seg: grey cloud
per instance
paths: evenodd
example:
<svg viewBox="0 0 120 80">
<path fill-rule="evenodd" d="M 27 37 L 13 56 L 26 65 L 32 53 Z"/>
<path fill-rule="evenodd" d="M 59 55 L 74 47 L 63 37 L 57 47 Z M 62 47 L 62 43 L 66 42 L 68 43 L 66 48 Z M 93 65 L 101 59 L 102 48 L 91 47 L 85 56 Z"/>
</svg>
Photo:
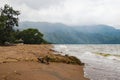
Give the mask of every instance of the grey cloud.
<svg viewBox="0 0 120 80">
<path fill-rule="evenodd" d="M 115 25 L 119 25 L 120 23 L 120 0 L 1 0 L 0 4 L 0 8 L 4 3 L 8 3 L 15 8 L 21 11 L 21 13 L 20 20 L 25 21 L 41 21 L 54 22 L 59 22 L 70 25 L 78 25 L 100 24 Z M 119 28 L 120 28 L 120 27 L 116 27 Z"/>
<path fill-rule="evenodd" d="M 20 6 L 20 5 L 24 4 L 29 7 L 35 9 L 48 8 L 49 8 L 49 7 L 54 5 L 54 6 L 59 4 L 64 0 L 10 0 L 11 4 L 15 4 Z"/>
</svg>

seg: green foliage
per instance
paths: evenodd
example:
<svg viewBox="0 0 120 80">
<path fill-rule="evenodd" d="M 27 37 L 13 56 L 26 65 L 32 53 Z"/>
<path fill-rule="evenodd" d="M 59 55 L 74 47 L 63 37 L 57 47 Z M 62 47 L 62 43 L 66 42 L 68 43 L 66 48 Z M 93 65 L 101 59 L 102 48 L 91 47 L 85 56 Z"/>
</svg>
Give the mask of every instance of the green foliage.
<svg viewBox="0 0 120 80">
<path fill-rule="evenodd" d="M 43 36 L 42 32 L 41 34 L 37 29 L 27 29 L 22 31 L 16 30 L 15 32 L 14 27 L 14 26 L 18 26 L 18 15 L 20 15 L 20 12 L 13 9 L 13 8 L 6 4 L 3 8 L 0 8 L 0 44 L 2 44 L 2 45 L 6 43 L 4 42 L 8 42 L 12 43 L 17 42 L 15 43 L 23 42 L 23 40 L 25 44 L 33 44 L 48 43 L 42 38 Z"/>
<path fill-rule="evenodd" d="M 19 39 L 22 39 L 23 40 L 25 44 L 36 44 L 47 43 L 43 38 L 43 34 L 36 29 L 29 28 L 29 29 L 24 30 L 16 33 L 17 35 L 15 36 Z"/>
<path fill-rule="evenodd" d="M 13 26 L 14 28 L 14 26 L 18 26 L 18 15 L 20 15 L 19 11 L 14 10 L 13 8 L 6 4 L 5 6 L 4 4 L 4 8 L 0 8 L 0 44 L 4 44 L 6 42 L 13 42 L 14 38 L 13 34 L 14 32 Z"/>
</svg>

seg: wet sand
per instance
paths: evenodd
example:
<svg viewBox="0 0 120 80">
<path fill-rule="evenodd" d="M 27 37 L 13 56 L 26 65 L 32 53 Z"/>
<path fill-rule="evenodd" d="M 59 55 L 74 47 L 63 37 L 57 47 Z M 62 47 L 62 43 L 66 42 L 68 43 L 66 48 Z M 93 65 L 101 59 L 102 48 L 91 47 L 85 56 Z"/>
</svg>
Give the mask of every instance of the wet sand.
<svg viewBox="0 0 120 80">
<path fill-rule="evenodd" d="M 68 66 L 68 64 L 58 63 L 50 63 L 50 65 L 42 64 L 41 64 L 37 62 L 14 62 L 16 63 L 11 62 L 13 63 L 8 63 L 0 64 L 0 80 L 88 80 L 84 78 L 83 75 L 83 66 L 73 65 L 69 64 Z"/>
<path fill-rule="evenodd" d="M 84 77 L 83 66 L 77 65 L 68 64 L 62 63 L 50 63 L 49 65 L 45 64 L 44 64 L 37 62 L 37 58 L 36 55 L 32 54 L 34 53 L 40 56 L 44 56 L 49 54 L 54 55 L 52 50 L 51 52 L 50 48 L 53 46 L 49 45 L 19 45 L 15 46 L 7 46 L 9 47 L 1 46 L 0 49 L 0 80 L 89 80 L 85 78 Z"/>
</svg>

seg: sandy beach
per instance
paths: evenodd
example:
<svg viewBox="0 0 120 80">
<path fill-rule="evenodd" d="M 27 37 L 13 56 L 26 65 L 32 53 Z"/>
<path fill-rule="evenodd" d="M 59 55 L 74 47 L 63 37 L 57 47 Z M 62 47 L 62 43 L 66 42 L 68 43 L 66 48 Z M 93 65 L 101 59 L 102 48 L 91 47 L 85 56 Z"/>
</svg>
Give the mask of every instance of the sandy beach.
<svg viewBox="0 0 120 80">
<path fill-rule="evenodd" d="M 49 65 L 41 63 L 39 63 L 36 56 L 54 55 L 52 50 L 51 49 L 52 45 L 17 45 L 15 46 L 1 46 L 0 49 L 0 80 L 89 80 L 85 78 L 84 79 L 84 74 L 83 67 L 85 66 L 79 65 L 68 64 L 62 63 L 52 62 L 51 61 Z"/>
</svg>

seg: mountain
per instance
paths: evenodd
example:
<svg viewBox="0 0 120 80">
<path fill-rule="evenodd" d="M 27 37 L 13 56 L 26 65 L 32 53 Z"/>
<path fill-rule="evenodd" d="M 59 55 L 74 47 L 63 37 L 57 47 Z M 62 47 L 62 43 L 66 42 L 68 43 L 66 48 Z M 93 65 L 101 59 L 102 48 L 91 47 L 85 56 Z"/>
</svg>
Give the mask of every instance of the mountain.
<svg viewBox="0 0 120 80">
<path fill-rule="evenodd" d="M 97 25 L 81 26 L 70 26 L 63 24 L 59 23 L 55 23 L 41 22 L 20 22 L 19 29 L 35 28 L 40 29 L 38 30 L 44 34 L 44 39 L 45 39 L 50 42 L 52 43 L 59 44 L 119 44 L 120 42 L 120 30 L 113 28 L 115 27 L 104 25 Z"/>
</svg>

